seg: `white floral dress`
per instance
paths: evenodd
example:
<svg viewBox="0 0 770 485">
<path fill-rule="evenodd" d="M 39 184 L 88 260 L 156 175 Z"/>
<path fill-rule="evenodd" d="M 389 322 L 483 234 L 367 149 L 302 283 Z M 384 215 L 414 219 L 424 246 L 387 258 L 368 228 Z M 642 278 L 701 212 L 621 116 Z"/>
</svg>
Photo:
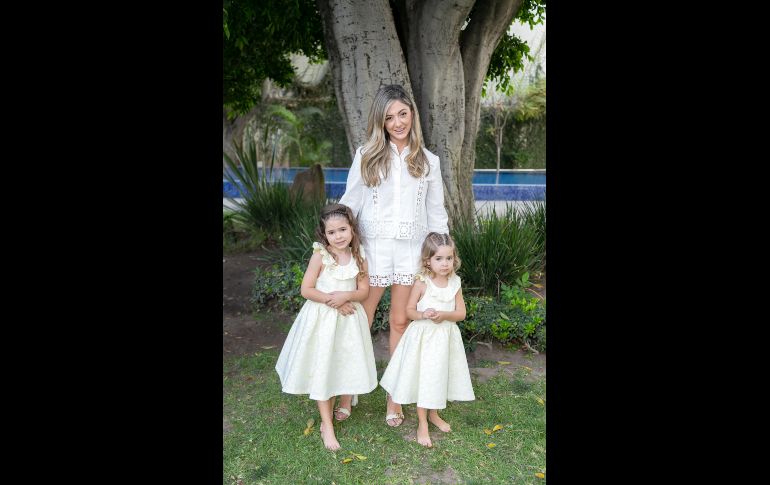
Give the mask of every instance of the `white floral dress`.
<svg viewBox="0 0 770 485">
<path fill-rule="evenodd" d="M 377 385 L 377 376 L 371 336 L 365 311 L 360 303 L 353 302 L 356 311 L 350 315 L 344 316 L 334 309 L 322 303 L 307 300 L 299 312 L 287 336 L 275 367 L 281 382 L 283 392 L 294 394 L 309 394 L 309 398 L 315 400 L 325 400 L 337 395 L 370 393 Z M 315 288 L 323 292 L 342 291 L 352 291 L 356 289 L 356 276 L 360 271 L 353 256 L 347 265 L 339 265 L 320 243 L 313 242 L 313 250 L 322 254 L 323 269 L 316 282 Z"/>
<path fill-rule="evenodd" d="M 460 330 L 455 322 L 445 321 L 436 323 L 428 319 L 411 321 L 399 342 L 379 383 L 391 396 L 394 403 L 405 404 L 415 403 L 420 407 L 430 409 L 445 409 L 447 401 L 470 401 L 475 399 Z M 455 297 L 461 286 L 460 278 L 456 275 L 450 277 L 446 288 L 437 287 L 430 279 L 417 274 L 417 278 L 426 282 L 426 290 L 417 305 L 417 311 L 433 308 L 439 311 L 453 311 L 455 307 Z"/>
</svg>

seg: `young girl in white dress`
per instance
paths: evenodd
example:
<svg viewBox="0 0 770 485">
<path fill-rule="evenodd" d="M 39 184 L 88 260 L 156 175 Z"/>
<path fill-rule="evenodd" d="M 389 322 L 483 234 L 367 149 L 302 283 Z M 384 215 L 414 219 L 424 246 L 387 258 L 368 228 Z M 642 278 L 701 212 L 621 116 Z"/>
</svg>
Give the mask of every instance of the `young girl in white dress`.
<svg viewBox="0 0 770 485">
<path fill-rule="evenodd" d="M 475 399 L 460 331 L 455 322 L 465 319 L 466 310 L 461 288 L 461 281 L 456 272 L 461 263 L 453 240 L 449 235 L 430 232 L 424 241 L 421 254 L 423 267 L 417 276 L 408 301 L 406 312 L 409 318 L 413 320 L 409 325 L 394 352 L 380 382 L 395 403 L 406 404 L 416 403 L 418 419 L 417 440 L 422 446 L 432 447 L 428 429 L 428 420 L 443 432 L 451 431 L 450 425 L 439 416 L 437 410 L 446 408 L 446 401 L 470 401 Z"/>
<path fill-rule="evenodd" d="M 299 312 L 289 332 L 278 359 L 276 367 L 284 392 L 292 394 L 309 394 L 310 399 L 317 400 L 321 419 L 320 432 L 325 448 L 335 451 L 341 447 L 335 436 L 332 419 L 332 409 L 335 396 L 346 394 L 355 395 L 369 393 L 378 385 L 373 349 L 367 316 L 360 302 L 367 297 L 369 290 L 367 267 L 354 216 L 349 207 L 333 203 L 322 210 L 316 233 L 317 242 L 313 242 L 313 252 L 301 283 L 301 294 L 307 300 Z"/>
</svg>

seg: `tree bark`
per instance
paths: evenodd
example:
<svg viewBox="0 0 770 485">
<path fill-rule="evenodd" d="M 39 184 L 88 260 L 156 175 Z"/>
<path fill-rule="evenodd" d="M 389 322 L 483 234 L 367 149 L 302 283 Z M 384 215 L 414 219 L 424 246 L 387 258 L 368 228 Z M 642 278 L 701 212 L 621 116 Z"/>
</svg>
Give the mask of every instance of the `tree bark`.
<svg viewBox="0 0 770 485">
<path fill-rule="evenodd" d="M 223 152 L 227 154 L 231 159 L 235 160 L 235 152 L 234 147 L 236 142 L 242 145 L 243 141 L 243 135 L 245 128 L 250 120 L 253 119 L 259 108 L 259 104 L 250 110 L 246 115 L 236 116 L 233 120 L 228 120 L 227 112 L 223 107 Z"/>
<path fill-rule="evenodd" d="M 420 114 L 423 134 L 427 148 L 439 156 L 445 191 L 445 204 L 451 221 L 471 216 L 474 207 L 471 180 L 472 170 L 464 170 L 462 166 L 462 150 L 465 119 L 465 109 L 463 72 L 459 38 L 462 27 L 473 5 L 473 0 L 448 1 L 444 0 L 407 0 L 405 4 L 407 60 L 416 102 Z"/>
<path fill-rule="evenodd" d="M 480 120 L 480 105 L 482 88 L 493 52 L 503 36 L 511 25 L 513 18 L 521 7 L 523 0 L 480 0 L 476 2 L 472 20 L 461 35 L 460 41 L 465 87 L 465 121 L 459 169 L 464 173 L 463 180 L 470 179 L 471 183 L 475 161 L 476 142 Z M 463 215 L 468 218 L 468 210 L 473 210 L 473 204 Z M 470 199 L 473 200 L 472 185 L 470 185 Z"/>
<path fill-rule="evenodd" d="M 375 0 L 316 0 L 324 24 L 325 40 L 334 79 L 335 92 L 345 127 L 352 159 L 355 148 L 365 142 L 367 119 L 373 96 L 382 84 L 401 84 L 415 99 L 427 148 L 440 157 L 445 191 L 445 203 L 450 219 L 450 227 L 460 220 L 471 220 L 475 212 L 472 184 L 476 140 L 479 124 L 481 90 L 492 54 L 521 6 L 522 0 Z M 473 16 L 465 31 L 461 30 L 472 8 Z"/>
<path fill-rule="evenodd" d="M 369 111 L 376 91 L 384 84 L 400 84 L 411 94 L 411 85 L 404 55 L 397 35 L 392 11 L 388 0 L 316 0 L 324 25 L 324 35 L 334 80 L 334 88 L 347 136 L 351 160 L 357 147 L 365 143 Z"/>
</svg>

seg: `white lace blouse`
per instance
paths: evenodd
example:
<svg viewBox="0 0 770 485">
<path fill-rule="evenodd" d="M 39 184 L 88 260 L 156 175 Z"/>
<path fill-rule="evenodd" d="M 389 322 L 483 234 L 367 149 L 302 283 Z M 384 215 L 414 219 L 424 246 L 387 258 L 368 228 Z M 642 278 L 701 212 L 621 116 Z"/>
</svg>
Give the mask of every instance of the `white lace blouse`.
<svg viewBox="0 0 770 485">
<path fill-rule="evenodd" d="M 391 163 L 389 176 L 376 187 L 367 187 L 361 175 L 361 146 L 357 150 L 348 175 L 346 189 L 339 203 L 349 206 L 356 215 L 361 235 L 368 238 L 389 238 L 417 240 L 421 242 L 429 232 L 448 233 L 448 218 L 444 204 L 443 184 L 440 169 L 439 158 L 423 147 L 423 150 L 429 162 L 430 170 L 428 175 L 416 178 L 409 174 L 405 158 L 409 153 L 408 144 L 399 155 L 395 143 L 389 142 L 391 150 Z"/>
</svg>

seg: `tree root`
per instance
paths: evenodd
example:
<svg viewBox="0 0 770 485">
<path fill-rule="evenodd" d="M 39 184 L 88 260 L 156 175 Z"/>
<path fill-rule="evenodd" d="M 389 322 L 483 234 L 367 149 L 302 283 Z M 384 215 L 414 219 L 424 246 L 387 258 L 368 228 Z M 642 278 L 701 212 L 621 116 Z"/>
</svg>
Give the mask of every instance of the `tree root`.
<svg viewBox="0 0 770 485">
<path fill-rule="evenodd" d="M 530 346 L 528 342 L 524 338 L 523 342 L 526 348 L 536 355 L 539 355 L 540 352 Z"/>
</svg>

